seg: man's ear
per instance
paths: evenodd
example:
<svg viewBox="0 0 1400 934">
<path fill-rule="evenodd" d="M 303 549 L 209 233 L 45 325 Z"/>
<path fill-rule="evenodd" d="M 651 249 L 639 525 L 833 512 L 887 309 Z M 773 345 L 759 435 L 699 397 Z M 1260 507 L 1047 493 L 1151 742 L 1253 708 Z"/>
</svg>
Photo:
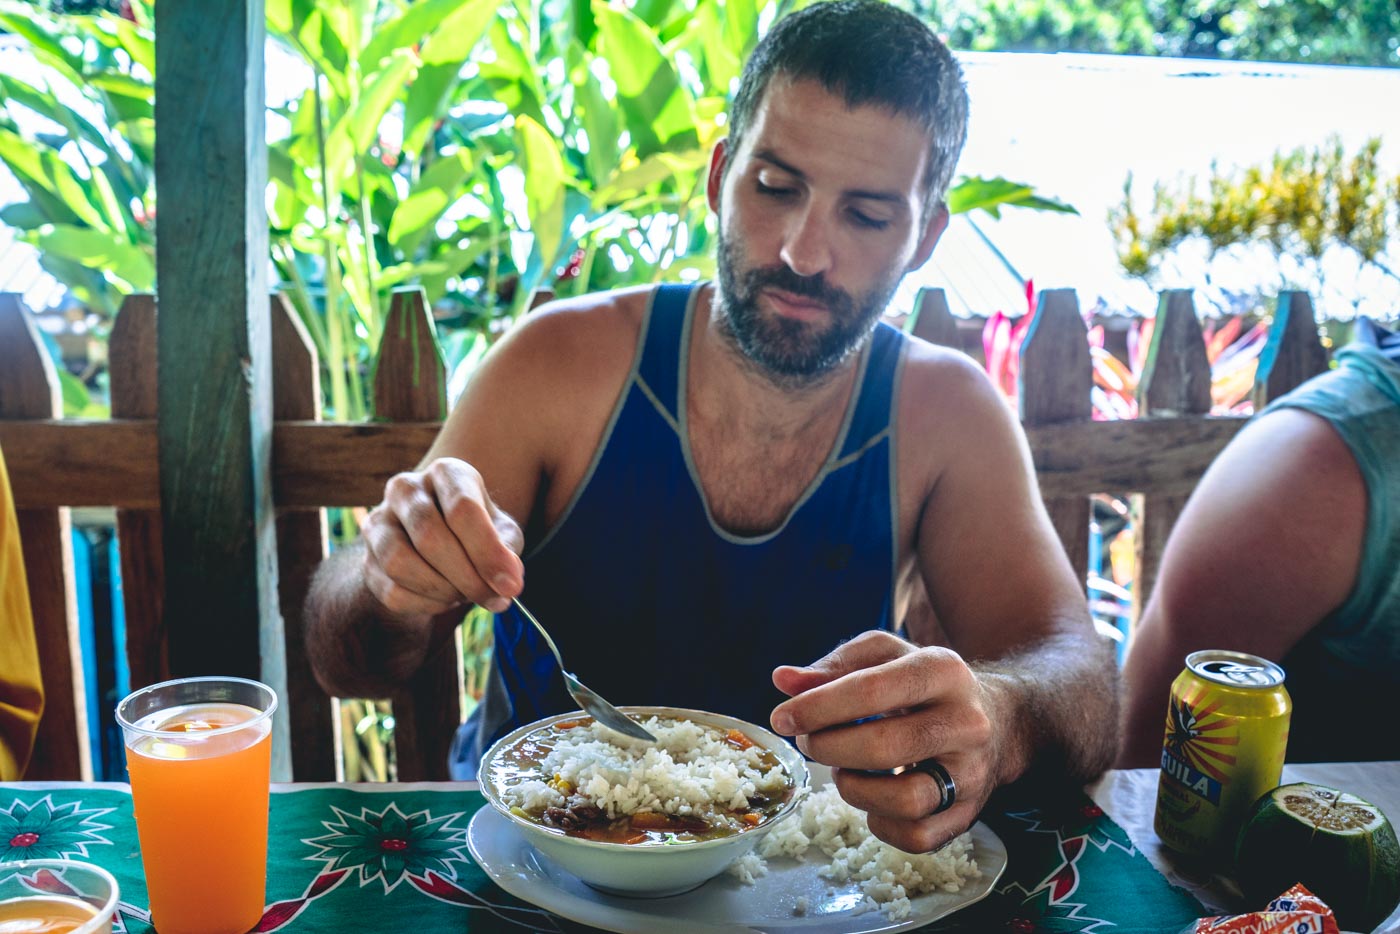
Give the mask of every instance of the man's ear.
<svg viewBox="0 0 1400 934">
<path fill-rule="evenodd" d="M 911 272 L 923 266 L 928 260 L 942 234 L 946 229 L 949 219 L 949 213 L 946 203 L 940 203 L 931 214 L 926 224 L 914 254 L 906 268 L 906 272 Z"/>
<path fill-rule="evenodd" d="M 712 151 L 707 178 L 707 201 L 712 212 L 718 217 L 720 211 L 721 195 L 724 172 L 729 158 L 727 137 L 719 140 Z"/>
</svg>

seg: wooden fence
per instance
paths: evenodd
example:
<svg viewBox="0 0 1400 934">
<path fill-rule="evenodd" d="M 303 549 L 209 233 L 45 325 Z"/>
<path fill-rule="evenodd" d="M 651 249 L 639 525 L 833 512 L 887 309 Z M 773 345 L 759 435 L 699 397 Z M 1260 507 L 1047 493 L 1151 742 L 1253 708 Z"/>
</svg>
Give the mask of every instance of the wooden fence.
<svg viewBox="0 0 1400 934">
<path fill-rule="evenodd" d="M 87 506 L 116 507 L 128 636 L 127 649 L 133 688 L 168 677 L 169 664 L 162 618 L 163 580 L 157 426 L 155 300 L 133 295 L 123 305 L 110 339 L 112 419 L 101 421 L 63 420 L 57 375 L 17 295 L 0 295 L 0 444 L 11 472 L 48 701 L 28 779 L 89 778 L 68 508 Z M 1087 574 L 1090 494 L 1109 491 L 1143 496 L 1135 596 L 1148 593 L 1165 537 L 1200 474 L 1244 422 L 1240 417 L 1209 417 L 1210 368 L 1189 291 L 1163 292 L 1139 394 L 1141 417 L 1123 422 L 1090 419 L 1092 373 L 1085 325 L 1072 290 L 1044 291 L 1021 352 L 1019 403 L 1046 505 L 1081 581 Z M 286 717 L 292 738 L 292 771 L 298 781 L 334 780 L 337 736 L 332 704 L 311 676 L 303 647 L 301 609 L 310 576 L 327 551 L 326 508 L 378 503 L 387 478 L 418 463 L 433 439 L 446 410 L 445 372 L 421 291 L 405 290 L 394 295 L 373 377 L 374 422 L 351 424 L 319 421 L 318 359 L 296 315 L 281 297 L 273 296 L 274 425 L 272 435 L 272 480 L 277 519 L 280 604 L 285 625 Z M 445 778 L 448 747 L 460 718 L 461 658 L 450 642 L 411 686 L 393 699 L 398 777 L 405 781 Z M 1256 406 L 1328 367 L 1307 294 L 1287 292 L 1280 300 L 1255 381 Z M 940 290 L 925 290 L 914 333 L 936 342 L 957 347 L 957 330 Z"/>
</svg>

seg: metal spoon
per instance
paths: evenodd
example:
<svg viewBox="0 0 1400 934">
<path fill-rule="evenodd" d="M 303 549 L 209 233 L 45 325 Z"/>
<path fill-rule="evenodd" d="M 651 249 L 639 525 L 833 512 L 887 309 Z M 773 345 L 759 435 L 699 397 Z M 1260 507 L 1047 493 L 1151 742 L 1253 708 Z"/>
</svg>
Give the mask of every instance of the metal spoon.
<svg viewBox="0 0 1400 934">
<path fill-rule="evenodd" d="M 634 738 L 655 743 L 656 738 L 636 722 L 596 693 L 584 685 L 572 674 L 565 669 L 561 654 L 550 635 L 542 625 L 518 599 L 513 598 L 514 603 L 525 617 L 542 635 L 557 661 L 569 694 L 581 707 L 599 722 L 617 731 Z"/>
</svg>

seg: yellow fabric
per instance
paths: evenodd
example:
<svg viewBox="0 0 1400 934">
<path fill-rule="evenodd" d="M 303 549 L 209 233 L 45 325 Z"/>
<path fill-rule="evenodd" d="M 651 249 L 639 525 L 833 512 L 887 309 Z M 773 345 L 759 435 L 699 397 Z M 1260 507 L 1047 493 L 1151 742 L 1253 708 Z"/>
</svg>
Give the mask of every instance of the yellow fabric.
<svg viewBox="0 0 1400 934">
<path fill-rule="evenodd" d="M 0 453 L 0 781 L 15 781 L 21 778 L 30 758 L 43 705 L 43 695 L 36 641 L 19 538 L 18 524 L 4 459 Z"/>
</svg>

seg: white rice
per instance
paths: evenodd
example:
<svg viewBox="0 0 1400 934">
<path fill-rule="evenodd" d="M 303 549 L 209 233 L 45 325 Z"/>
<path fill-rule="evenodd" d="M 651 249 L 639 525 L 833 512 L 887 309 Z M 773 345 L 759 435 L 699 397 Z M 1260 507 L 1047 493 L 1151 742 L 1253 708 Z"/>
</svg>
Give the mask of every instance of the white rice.
<svg viewBox="0 0 1400 934">
<path fill-rule="evenodd" d="M 772 830 L 759 843 L 756 853 L 749 854 L 731 866 L 728 872 L 749 885 L 769 870 L 763 858 L 801 859 L 815 845 L 831 862 L 817 871 L 837 885 L 857 885 L 871 907 L 880 906 L 894 922 L 906 918 L 912 910 L 910 898 L 933 892 L 957 893 L 966 882 L 981 877 L 973 852 L 972 836 L 966 832 L 938 851 L 928 854 L 908 854 L 880 841 L 869 832 L 864 813 L 843 801 L 834 785 L 828 785 L 804 799 L 797 814 Z"/>
<path fill-rule="evenodd" d="M 690 721 L 652 717 L 641 724 L 658 739 L 655 744 L 627 737 L 596 722 L 566 730 L 549 740 L 553 747 L 541 761 L 542 778 L 529 779 L 500 788 L 504 803 L 536 813 L 549 806 L 565 807 L 566 795 L 550 783 L 557 775 L 591 803 L 603 809 L 610 819 L 645 811 L 709 819 L 726 811 L 748 810 L 750 796 L 779 797 L 792 779 L 781 764 L 764 767 L 762 746 L 754 745 L 742 750 L 725 740 L 725 732 Z"/>
</svg>

